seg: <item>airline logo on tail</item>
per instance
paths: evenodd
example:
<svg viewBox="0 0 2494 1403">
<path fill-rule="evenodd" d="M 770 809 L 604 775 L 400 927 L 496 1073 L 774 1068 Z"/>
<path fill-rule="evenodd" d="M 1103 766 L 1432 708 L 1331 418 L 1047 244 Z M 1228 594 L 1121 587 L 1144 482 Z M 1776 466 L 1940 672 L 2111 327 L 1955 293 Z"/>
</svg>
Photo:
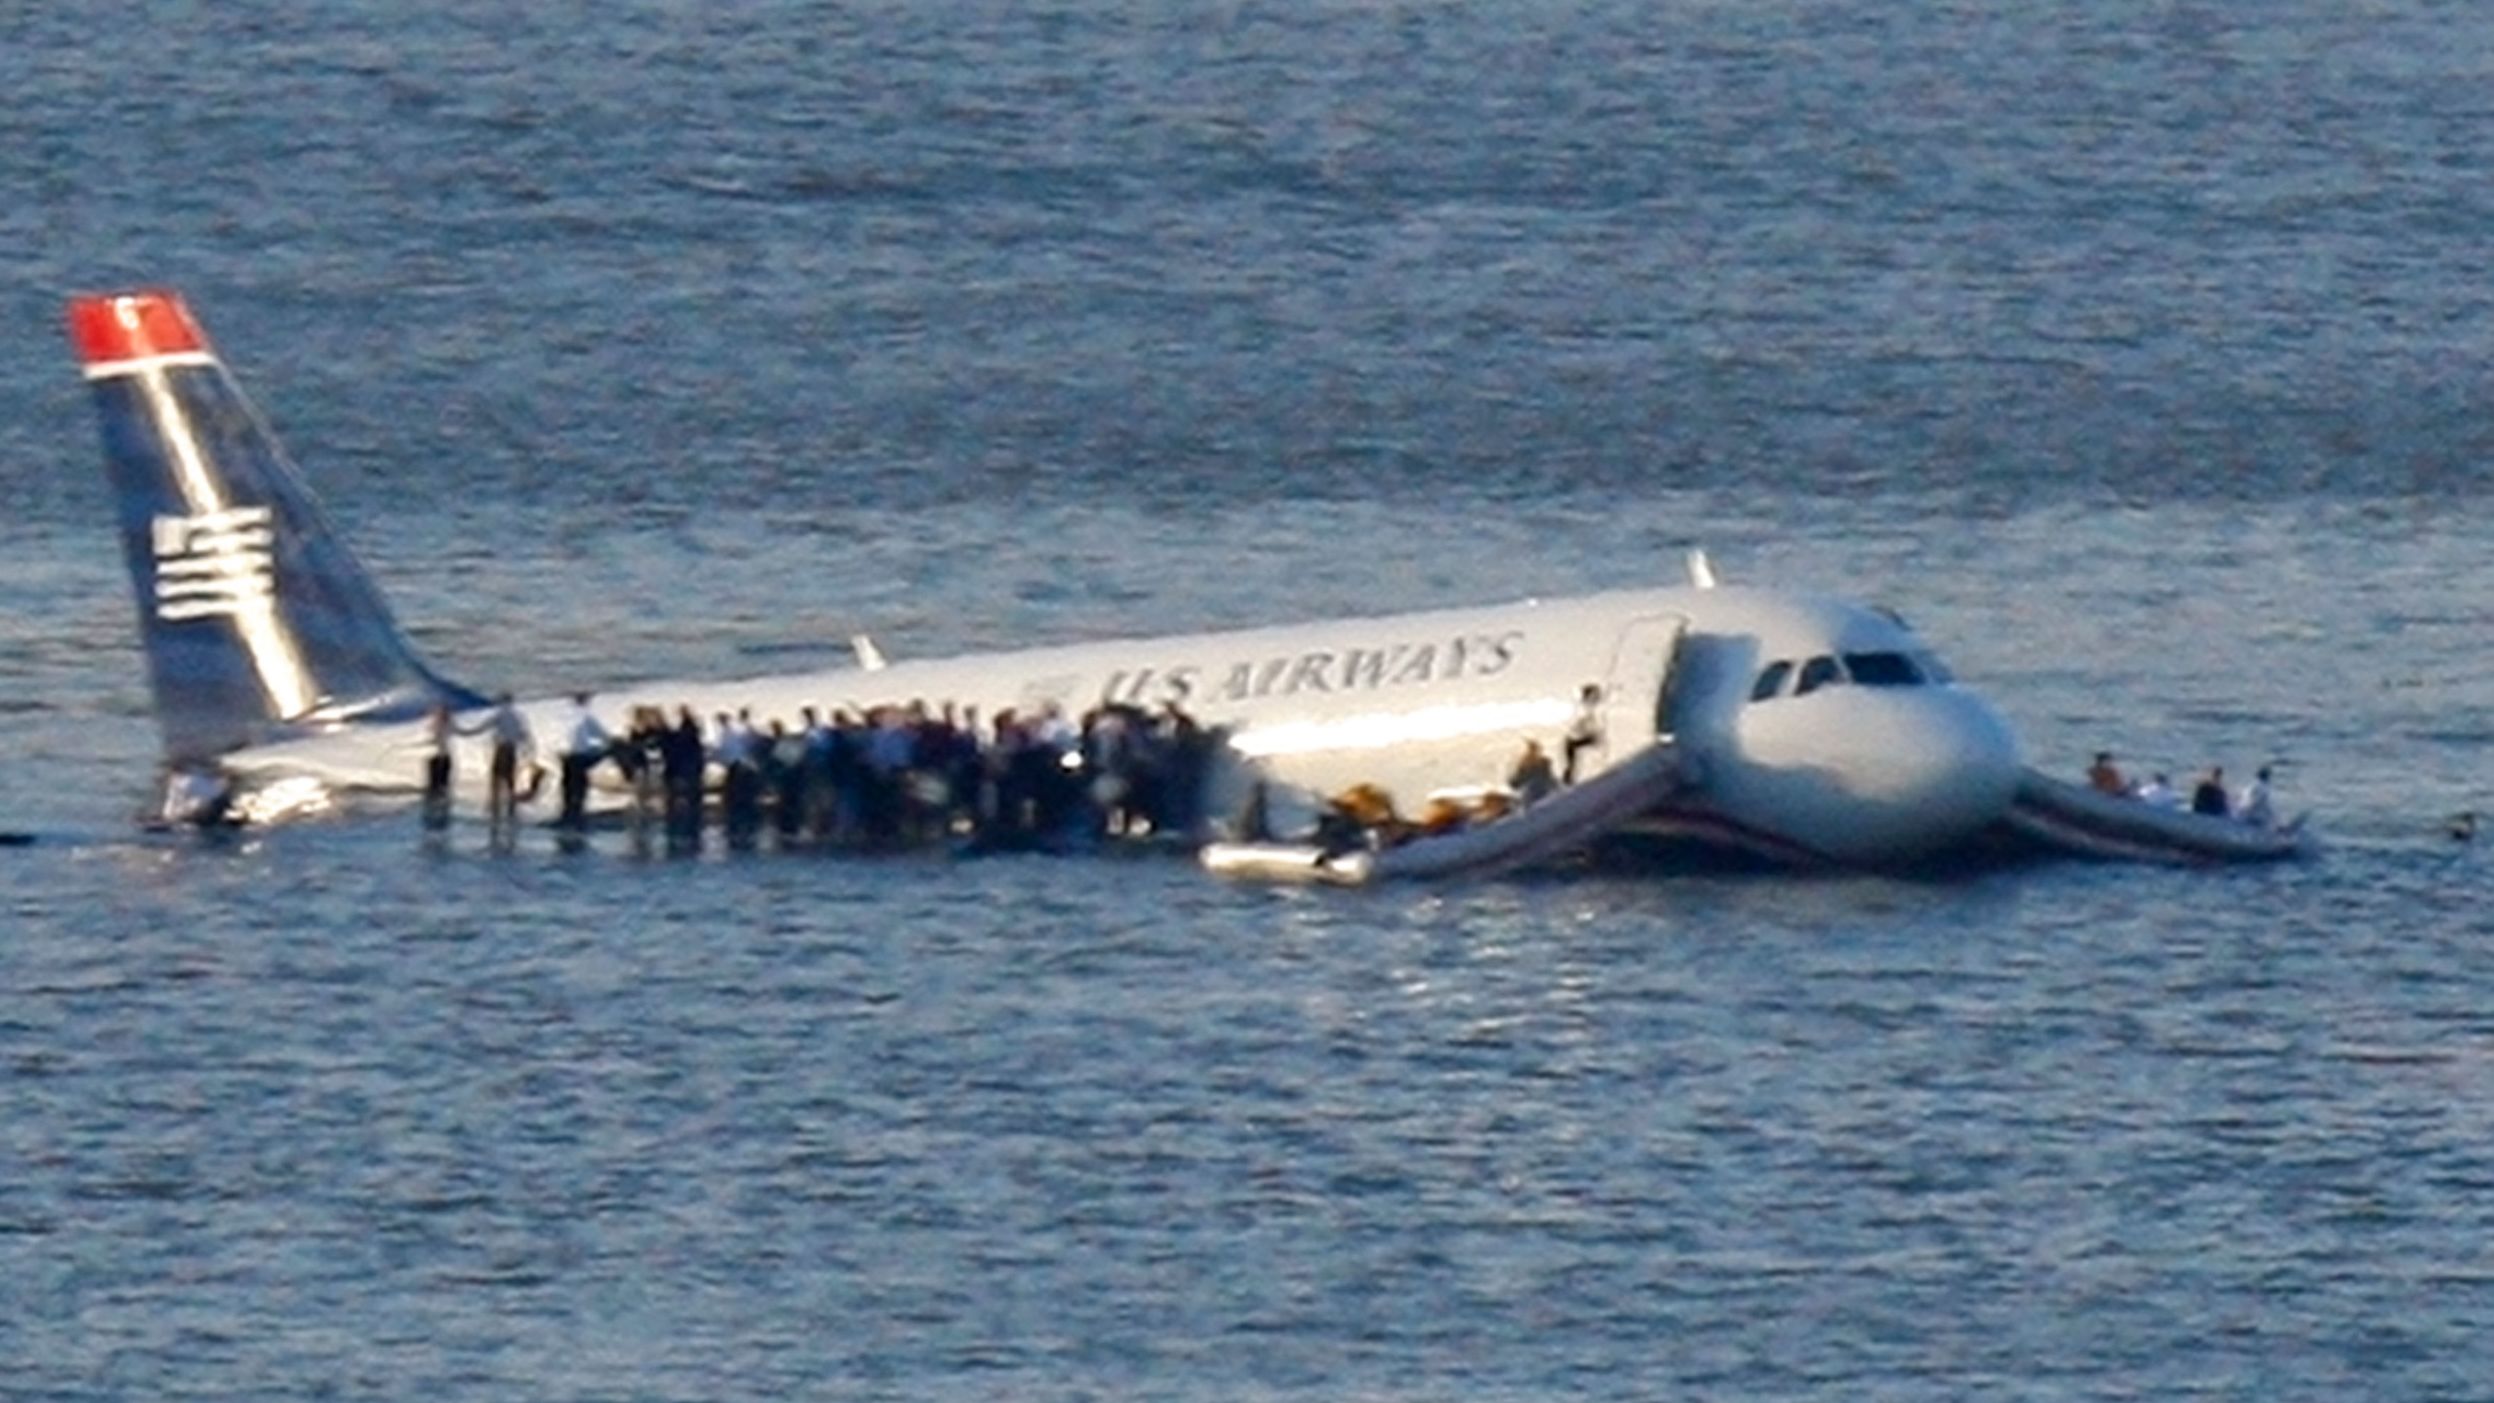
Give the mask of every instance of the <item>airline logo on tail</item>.
<svg viewBox="0 0 2494 1403">
<path fill-rule="evenodd" d="M 272 512 L 265 506 L 232 508 L 189 516 L 156 515 L 151 522 L 152 550 L 156 569 L 155 598 L 157 618 L 169 622 L 240 616 L 246 607 L 266 607 L 275 593 Z"/>
</svg>

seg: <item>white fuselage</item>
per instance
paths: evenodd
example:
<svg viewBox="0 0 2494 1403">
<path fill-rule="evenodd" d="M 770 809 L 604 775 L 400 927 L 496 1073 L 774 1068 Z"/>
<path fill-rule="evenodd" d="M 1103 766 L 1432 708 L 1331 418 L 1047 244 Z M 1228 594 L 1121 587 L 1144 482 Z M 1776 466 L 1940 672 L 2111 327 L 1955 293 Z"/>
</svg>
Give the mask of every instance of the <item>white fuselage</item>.
<svg viewBox="0 0 2494 1403">
<path fill-rule="evenodd" d="M 1891 616 L 1831 599 L 1750 588 L 1683 587 L 1228 632 L 1100 642 L 738 681 L 642 683 L 597 692 L 592 710 L 618 732 L 636 706 L 690 707 L 702 718 L 735 711 L 798 728 L 802 709 L 862 711 L 885 704 L 974 709 L 983 728 L 1005 709 L 1027 716 L 1054 706 L 1072 721 L 1103 701 L 1178 708 L 1228 737 L 1210 795 L 1214 815 L 1230 813 L 1259 780 L 1273 801 L 1307 807 L 1356 783 L 1381 785 L 1410 812 L 1433 791 L 1500 784 L 1529 740 L 1559 760 L 1571 729 L 1599 732 L 1577 757 L 1580 779 L 1627 758 L 1669 732 L 1689 759 L 1692 808 L 1772 849 L 1848 863 L 1903 859 L 1950 844 L 2003 814 L 2019 767 L 2009 729 L 1982 699 L 1950 681 L 1923 643 Z M 303 774 L 345 789 L 408 789 L 418 784 L 428 744 L 421 724 L 359 724 L 231 754 L 227 767 L 250 779 Z M 541 756 L 560 747 L 569 701 L 524 703 Z M 462 741 L 459 774 L 481 776 L 481 740 Z M 1761 686 L 1776 663 L 1785 664 L 1779 686 Z"/>
</svg>

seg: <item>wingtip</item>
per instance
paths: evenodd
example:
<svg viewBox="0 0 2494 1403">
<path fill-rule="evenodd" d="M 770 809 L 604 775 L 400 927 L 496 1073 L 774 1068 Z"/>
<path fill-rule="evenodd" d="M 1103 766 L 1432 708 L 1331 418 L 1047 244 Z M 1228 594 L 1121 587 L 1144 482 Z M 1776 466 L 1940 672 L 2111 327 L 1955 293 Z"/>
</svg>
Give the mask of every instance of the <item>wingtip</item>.
<svg viewBox="0 0 2494 1403">
<path fill-rule="evenodd" d="M 115 294 L 80 296 L 70 300 L 67 317 L 70 337 L 82 364 L 92 366 L 140 360 L 156 356 L 205 352 L 207 341 L 178 293 L 168 290 L 152 289 Z"/>
</svg>

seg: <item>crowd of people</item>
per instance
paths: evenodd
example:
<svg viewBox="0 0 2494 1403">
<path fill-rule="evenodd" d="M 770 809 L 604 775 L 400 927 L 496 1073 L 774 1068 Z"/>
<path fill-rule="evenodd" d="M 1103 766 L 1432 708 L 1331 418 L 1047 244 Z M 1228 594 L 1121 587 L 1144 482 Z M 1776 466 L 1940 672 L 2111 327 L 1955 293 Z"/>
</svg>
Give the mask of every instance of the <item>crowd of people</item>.
<svg viewBox="0 0 2494 1403">
<path fill-rule="evenodd" d="M 625 810 L 636 832 L 663 831 L 672 846 L 697 845 L 713 822 L 731 846 L 751 845 L 769 833 L 778 843 L 888 850 L 944 842 L 973 849 L 1078 848 L 1111 836 L 1196 833 L 1203 824 L 1206 780 L 1223 738 L 1172 704 L 1154 712 L 1123 704 L 1100 705 L 1075 720 L 1052 702 L 1031 711 L 1003 710 L 983 722 L 976 708 L 916 701 L 851 710 L 802 707 L 797 717 L 757 720 L 748 708 L 701 717 L 691 706 L 635 708 L 620 735 L 598 719 L 585 693 L 576 695 L 555 744 L 543 748 L 507 694 L 479 721 L 462 727 L 445 708 L 433 714 L 425 775 L 425 820 L 433 828 L 449 822 L 455 737 L 490 736 L 487 816 L 498 829 L 516 824 L 520 808 L 540 799 L 548 754 L 558 769 L 556 828 L 576 832 L 589 823 L 589 798 L 604 771 L 629 800 Z"/>
<path fill-rule="evenodd" d="M 2087 772 L 2088 786 L 2099 793 L 2136 800 L 2160 808 L 2190 811 L 2200 815 L 2235 819 L 2261 828 L 2276 826 L 2272 788 L 2273 767 L 2259 766 L 2253 781 L 2236 792 L 2229 792 L 2222 766 L 2212 766 L 2194 783 L 2187 797 L 2171 783 L 2166 772 L 2153 770 L 2147 779 L 2133 782 L 2124 775 L 2110 752 L 2097 752 Z"/>
</svg>

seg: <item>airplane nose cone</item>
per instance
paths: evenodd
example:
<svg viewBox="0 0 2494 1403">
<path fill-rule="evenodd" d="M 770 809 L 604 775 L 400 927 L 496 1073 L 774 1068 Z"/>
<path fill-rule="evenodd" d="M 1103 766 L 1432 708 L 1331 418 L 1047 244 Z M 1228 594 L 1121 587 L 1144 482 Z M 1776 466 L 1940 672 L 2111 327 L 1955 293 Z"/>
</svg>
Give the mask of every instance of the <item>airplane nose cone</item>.
<svg viewBox="0 0 2494 1403">
<path fill-rule="evenodd" d="M 1958 689 L 1934 689 L 1890 695 L 1875 727 L 1882 753 L 1865 765 L 1857 792 L 1880 817 L 1857 825 L 1862 857 L 1877 860 L 1919 857 L 1960 842 L 2004 816 L 2013 799 L 2020 765 L 2015 737 L 2001 717 L 1981 698 Z"/>
<path fill-rule="evenodd" d="M 1936 828 L 1950 830 L 1934 844 L 1971 834 L 2004 816 L 2014 799 L 2021 767 L 2016 737 L 2006 722 L 1988 703 L 1968 692 L 1944 691 L 1929 744 L 1930 765 L 1924 788 Z"/>
<path fill-rule="evenodd" d="M 1816 707 L 1808 697 L 1749 710 L 1738 763 L 1729 766 L 1710 792 L 1731 816 L 1841 862 L 1876 864 L 1920 859 L 1956 846 L 2005 816 L 2013 800 L 2020 773 L 2019 749 L 2007 723 L 1980 697 L 1951 685 L 1907 688 L 1832 688 Z"/>
</svg>

